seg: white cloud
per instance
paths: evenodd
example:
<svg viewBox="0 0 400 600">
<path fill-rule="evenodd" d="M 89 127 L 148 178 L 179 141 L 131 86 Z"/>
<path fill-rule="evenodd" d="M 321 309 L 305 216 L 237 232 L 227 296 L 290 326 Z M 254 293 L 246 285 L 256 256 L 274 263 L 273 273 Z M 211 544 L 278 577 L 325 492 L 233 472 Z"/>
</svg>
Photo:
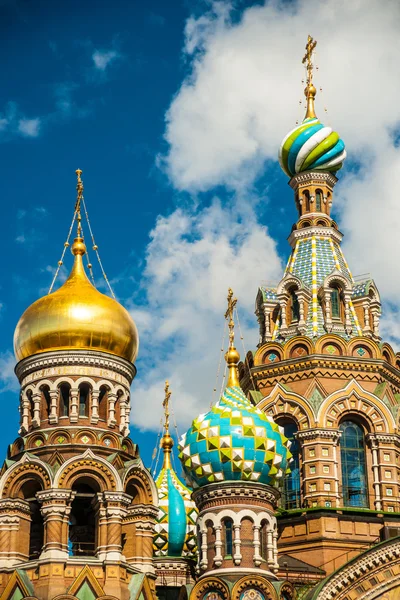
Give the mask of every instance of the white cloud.
<svg viewBox="0 0 400 600">
<path fill-rule="evenodd" d="M 152 233 L 147 255 L 147 264 L 144 275 L 149 306 L 131 310 L 142 334 L 141 352 L 145 365 L 142 376 L 140 365 L 138 379 L 134 384 L 132 392 L 134 405 L 132 419 L 136 426 L 147 428 L 158 427 L 164 382 L 168 378 L 174 391 L 174 407 L 180 423 L 186 424 L 201 410 L 206 410 L 213 398 L 213 390 L 221 346 L 227 290 L 230 285 L 240 300 L 240 311 L 246 342 L 252 346 L 257 337 L 257 324 L 253 315 L 256 286 L 260 279 L 276 280 L 281 273 L 282 265 L 277 255 L 274 243 L 269 236 L 266 228 L 257 223 L 255 216 L 247 210 L 245 217 L 235 207 L 223 208 L 217 199 L 210 207 L 197 211 L 178 209 L 169 216 L 159 218 Z M 241 349 L 239 332 L 236 346 Z M 251 321 L 251 333 L 246 324 Z"/>
<path fill-rule="evenodd" d="M 252 211 L 255 200 L 245 194 L 266 167 L 276 164 L 280 141 L 304 114 L 304 104 L 299 108 L 304 74 L 301 61 L 308 32 L 318 38 L 317 112 L 328 125 L 333 124 L 346 142 L 349 155 L 359 166 L 358 170 L 345 169 L 336 193 L 335 206 L 340 209 L 341 228 L 347 233 L 346 255 L 354 272 L 372 271 L 385 299 L 397 301 L 400 291 L 400 278 L 394 277 L 395 259 L 400 254 L 400 215 L 396 198 L 400 174 L 400 148 L 394 147 L 393 136 L 400 124 L 400 79 L 396 76 L 400 53 L 400 4 L 394 0 L 383 3 L 376 0 L 300 0 L 295 3 L 272 2 L 247 8 L 239 19 L 230 2 L 214 2 L 206 14 L 186 21 L 184 54 L 189 72 L 176 94 L 166 115 L 167 154 L 157 157 L 176 189 L 195 193 L 223 186 L 236 192 L 233 211 L 218 204 L 195 213 L 182 210 L 158 219 L 148 251 L 145 279 L 149 299 L 148 314 L 139 316 L 146 329 L 142 347 L 146 364 L 133 389 L 134 405 L 133 422 L 145 428 L 158 426 L 164 379 L 170 378 L 179 419 L 185 423 L 199 411 L 208 409 L 218 361 L 222 318 L 227 287 L 231 284 L 240 301 L 241 313 L 250 320 L 245 337 L 249 349 L 257 344 L 257 322 L 251 314 L 259 279 L 278 280 L 282 273 L 273 242 Z M 396 323 L 397 313 L 393 308 L 384 318 L 381 331 L 393 341 L 400 336 Z M 239 208 L 249 211 L 246 219 L 233 212 Z M 154 355 L 146 351 L 146 344 L 155 348 Z"/>
<path fill-rule="evenodd" d="M 108 66 L 116 60 L 121 57 L 120 53 L 115 50 L 111 50 L 105 51 L 95 50 L 92 55 L 93 63 L 94 61 L 95 68 L 103 72 L 107 69 Z"/>
<path fill-rule="evenodd" d="M 26 119 L 24 118 L 19 120 L 18 126 L 18 130 L 23 136 L 28 137 L 36 137 L 39 135 L 40 131 L 41 120 L 38 118 L 30 119 Z"/>
<path fill-rule="evenodd" d="M 19 387 L 17 378 L 14 372 L 14 368 L 16 363 L 14 355 L 11 351 L 7 351 L 0 354 L 0 392 L 11 391 L 17 391 Z"/>
<path fill-rule="evenodd" d="M 15 102 L 9 101 L 6 106 L 2 115 L 0 112 L 0 133 L 1 135 L 0 140 L 4 141 L 16 136 L 31 137 L 39 137 L 42 121 L 40 117 L 32 118 L 26 118 L 21 112 L 18 106 Z"/>
</svg>

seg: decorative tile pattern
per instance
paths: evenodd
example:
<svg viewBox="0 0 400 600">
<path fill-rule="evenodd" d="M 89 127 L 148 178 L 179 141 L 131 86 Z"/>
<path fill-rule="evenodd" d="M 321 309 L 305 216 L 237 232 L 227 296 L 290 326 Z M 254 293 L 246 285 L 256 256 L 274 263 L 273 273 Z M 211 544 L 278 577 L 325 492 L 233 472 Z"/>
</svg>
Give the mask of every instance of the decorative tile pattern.
<svg viewBox="0 0 400 600">
<path fill-rule="evenodd" d="M 155 556 L 195 556 L 197 543 L 196 536 L 197 509 L 191 498 L 191 491 L 181 482 L 172 468 L 163 468 L 156 481 L 159 499 L 159 513 L 155 529 L 155 534 L 153 543 Z"/>
<path fill-rule="evenodd" d="M 289 449 L 290 443 L 283 433 L 283 428 L 278 426 L 273 420 L 251 404 L 239 387 L 231 387 L 226 389 L 219 401 L 208 413 L 200 415 L 193 422 L 191 427 L 179 442 L 180 458 L 188 481 L 196 488 L 213 482 L 242 480 L 247 481 L 257 481 L 272 485 L 288 471 L 288 462 L 291 457 Z"/>
</svg>

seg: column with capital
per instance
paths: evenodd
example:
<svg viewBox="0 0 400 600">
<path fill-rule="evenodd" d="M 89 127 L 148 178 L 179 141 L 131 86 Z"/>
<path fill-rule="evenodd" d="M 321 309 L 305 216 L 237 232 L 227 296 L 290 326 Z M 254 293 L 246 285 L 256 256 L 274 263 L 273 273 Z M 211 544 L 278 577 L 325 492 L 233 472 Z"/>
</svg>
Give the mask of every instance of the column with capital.
<svg viewBox="0 0 400 600">
<path fill-rule="evenodd" d="M 57 424 L 58 422 L 58 405 L 59 391 L 57 390 L 50 390 L 49 392 L 51 403 L 50 401 L 50 406 L 49 423 L 52 424 Z"/>
<path fill-rule="evenodd" d="M 127 511 L 127 507 L 130 503 L 132 499 L 129 495 L 121 492 L 109 492 L 107 491 L 102 493 L 107 519 L 107 535 L 106 556 L 106 560 L 115 561 L 120 561 L 122 558 L 122 545 L 121 541 L 122 535 L 122 522 Z"/>
<path fill-rule="evenodd" d="M 28 502 L 18 498 L 13 499 L 4 499 L 0 500 L 0 568 L 12 567 L 20 562 L 24 562 L 29 559 L 30 522 L 31 524 L 30 507 Z"/>
<path fill-rule="evenodd" d="M 43 548 L 40 558 L 47 558 L 68 559 L 68 527 L 71 504 L 75 495 L 74 491 L 63 489 L 51 489 L 43 491 L 37 493 L 37 500 L 42 504 L 41 511 L 44 521 L 44 541 Z"/>
</svg>

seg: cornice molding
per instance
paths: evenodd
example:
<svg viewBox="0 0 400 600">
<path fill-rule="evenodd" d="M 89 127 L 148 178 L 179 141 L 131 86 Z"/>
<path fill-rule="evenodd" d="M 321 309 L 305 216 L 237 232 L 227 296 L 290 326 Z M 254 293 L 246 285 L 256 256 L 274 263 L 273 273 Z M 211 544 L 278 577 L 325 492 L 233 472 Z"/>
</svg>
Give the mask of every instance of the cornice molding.
<svg viewBox="0 0 400 600">
<path fill-rule="evenodd" d="M 271 486 L 264 484 L 259 484 L 252 482 L 232 482 L 220 482 L 216 484 L 210 484 L 198 489 L 193 492 L 193 499 L 200 511 L 203 506 L 209 502 L 222 501 L 227 499 L 232 501 L 233 499 L 236 503 L 246 504 L 246 500 L 250 499 L 268 503 L 275 506 L 280 495 L 279 491 Z"/>
<path fill-rule="evenodd" d="M 343 238 L 343 234 L 339 231 L 331 227 L 326 227 L 313 225 L 311 226 L 293 230 L 288 238 L 288 241 L 292 248 L 295 246 L 297 240 L 301 239 L 315 236 L 322 237 L 331 238 L 335 241 L 340 244 Z"/>
<path fill-rule="evenodd" d="M 334 187 L 338 180 L 336 176 L 331 173 L 327 172 L 311 171 L 305 171 L 307 172 L 298 173 L 293 176 L 288 183 L 292 189 L 296 189 L 300 183 L 311 183 L 314 181 L 319 183 L 324 182 L 332 187 Z"/>
<path fill-rule="evenodd" d="M 136 367 L 128 361 L 120 357 L 102 352 L 90 350 L 61 350 L 37 354 L 22 360 L 15 366 L 15 372 L 20 382 L 29 374 L 33 373 L 41 369 L 45 369 L 60 366 L 81 366 L 96 367 L 110 370 L 118 373 L 128 379 L 131 383 L 136 374 Z"/>
</svg>

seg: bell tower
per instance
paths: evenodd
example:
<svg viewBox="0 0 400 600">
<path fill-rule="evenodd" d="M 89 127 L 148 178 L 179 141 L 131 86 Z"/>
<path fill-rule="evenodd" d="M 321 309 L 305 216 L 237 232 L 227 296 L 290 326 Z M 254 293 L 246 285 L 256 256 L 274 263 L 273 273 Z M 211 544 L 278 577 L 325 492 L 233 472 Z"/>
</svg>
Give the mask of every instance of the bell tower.
<svg viewBox="0 0 400 600">
<path fill-rule="evenodd" d="M 153 539 L 158 503 L 157 492 L 153 480 L 141 461 L 137 447 L 129 437 L 130 405 L 130 387 L 136 373 L 135 362 L 139 341 L 136 326 L 127 310 L 113 298 L 99 292 L 87 276 L 84 261 L 89 263 L 83 232 L 81 212 L 85 209 L 81 173 L 77 170 L 77 196 L 72 227 L 76 223 L 76 236 L 71 247 L 74 260 L 72 270 L 63 285 L 35 302 L 24 312 L 15 330 L 14 344 L 17 361 L 16 373 L 20 383 L 20 437 L 12 444 L 0 477 L 0 593 L 6 589 L 15 569 L 24 572 L 31 588 L 30 596 L 43 600 L 49 600 L 72 589 L 71 597 L 80 596 L 86 588 L 90 589 L 85 598 L 129 598 L 129 588 L 141 572 L 144 576 L 145 597 L 153 598 L 155 587 L 155 570 L 153 564 Z"/>
</svg>

